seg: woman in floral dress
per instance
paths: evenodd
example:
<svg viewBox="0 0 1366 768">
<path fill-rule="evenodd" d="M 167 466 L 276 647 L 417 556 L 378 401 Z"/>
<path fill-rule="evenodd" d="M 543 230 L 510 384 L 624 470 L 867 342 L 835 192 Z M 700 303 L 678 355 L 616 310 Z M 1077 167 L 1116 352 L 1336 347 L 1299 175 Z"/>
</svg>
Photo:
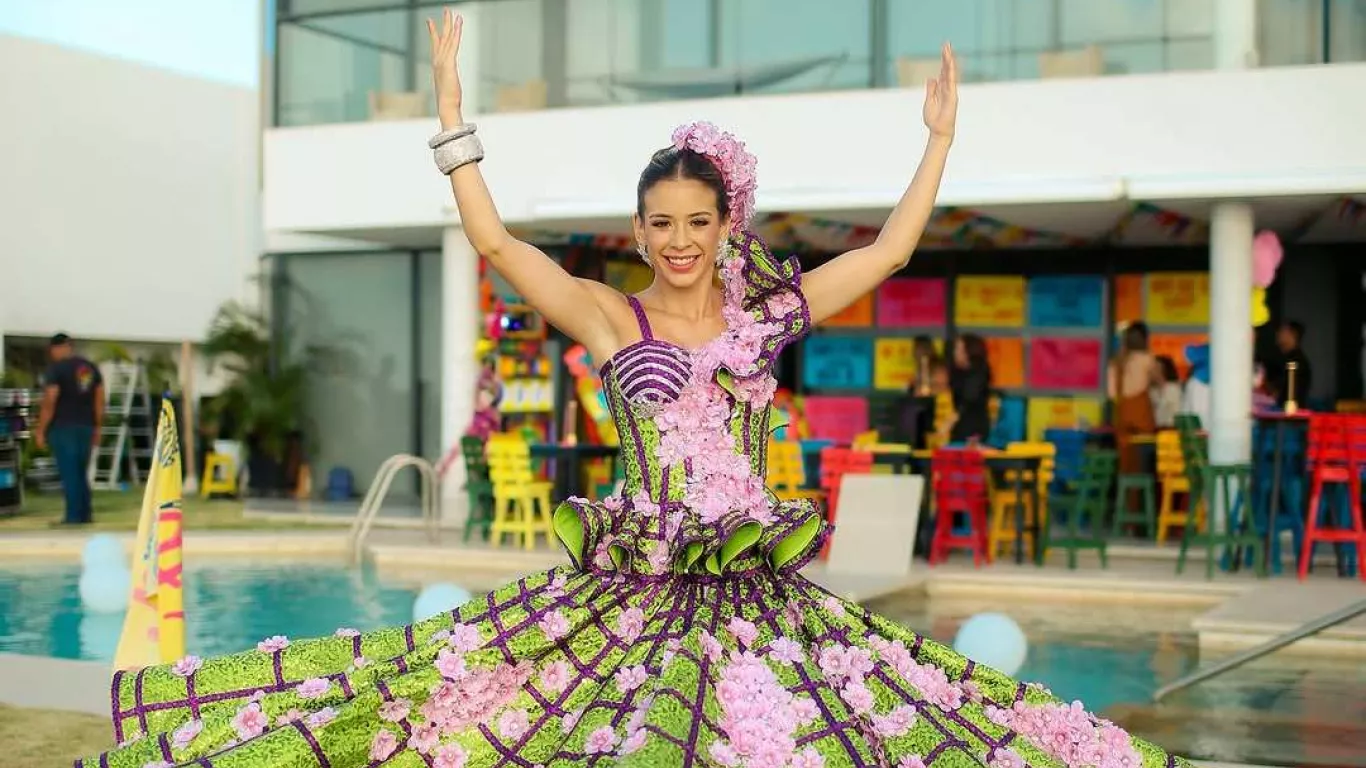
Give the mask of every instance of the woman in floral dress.
<svg viewBox="0 0 1366 768">
<path fill-rule="evenodd" d="M 842 255 L 802 278 L 796 260 L 777 261 L 746 228 L 754 211 L 755 160 L 734 137 L 702 122 L 681 127 L 641 174 L 633 225 L 641 257 L 656 271 L 653 284 L 635 297 L 571 276 L 535 247 L 508 235 L 477 170 L 483 150 L 462 118 L 455 60 L 462 25 L 449 13 L 429 30 L 443 133 L 433 140 L 438 168 L 448 173 L 471 244 L 546 318 L 604 362 L 601 374 L 621 441 L 627 481 L 621 494 L 599 502 L 570 498 L 555 511 L 554 526 L 571 564 L 521 579 L 450 612 L 409 626 L 296 641 L 274 636 L 237 655 L 117 673 L 111 697 L 118 749 L 77 763 L 78 768 L 352 766 L 435 766 L 439 768 L 606 766 L 718 766 L 753 768 L 1099 766 L 1103 768 L 1156 768 L 1185 763 L 1039 688 L 1016 681 L 825 591 L 798 574 L 828 534 L 820 512 L 809 501 L 779 502 L 763 487 L 767 435 L 781 424 L 772 416 L 773 362 L 784 347 L 906 265 L 930 215 L 955 127 L 956 66 L 946 45 L 940 77 L 928 84 L 923 113 L 930 137 L 920 168 L 874 244 Z"/>
</svg>

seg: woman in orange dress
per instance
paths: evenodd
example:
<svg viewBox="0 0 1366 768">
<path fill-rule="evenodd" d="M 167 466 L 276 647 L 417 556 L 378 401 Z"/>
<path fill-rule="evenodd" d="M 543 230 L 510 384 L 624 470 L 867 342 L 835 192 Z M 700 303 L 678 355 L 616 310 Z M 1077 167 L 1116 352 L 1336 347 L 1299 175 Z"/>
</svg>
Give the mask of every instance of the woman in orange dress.
<svg viewBox="0 0 1366 768">
<path fill-rule="evenodd" d="M 1113 421 L 1120 473 L 1140 473 L 1144 470 L 1142 456 L 1133 449 L 1133 438 L 1142 435 L 1152 435 L 1156 430 L 1156 421 L 1150 390 L 1162 382 L 1161 369 L 1148 347 L 1149 337 L 1147 326 L 1141 322 L 1134 322 L 1123 331 L 1120 354 L 1107 367 L 1107 393 L 1114 405 Z"/>
</svg>

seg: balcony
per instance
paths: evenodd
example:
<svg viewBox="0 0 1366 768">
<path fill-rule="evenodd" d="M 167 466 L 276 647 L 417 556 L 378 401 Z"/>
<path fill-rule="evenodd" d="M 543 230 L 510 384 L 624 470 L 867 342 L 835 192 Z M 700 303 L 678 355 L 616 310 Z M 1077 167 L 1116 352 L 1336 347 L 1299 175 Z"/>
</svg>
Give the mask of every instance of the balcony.
<svg viewBox="0 0 1366 768">
<path fill-rule="evenodd" d="M 484 0 L 454 3 L 467 18 L 462 64 L 470 112 L 485 113 L 623 104 L 676 99 L 918 86 L 935 71 L 938 46 L 943 39 L 954 41 L 968 83 L 1082 77 L 1208 69 L 1213 65 L 1214 0 Z M 439 14 L 442 3 L 418 0 L 279 0 L 274 119 L 281 127 L 419 117 L 431 114 L 425 18 Z M 1259 0 L 1261 65 L 1276 66 L 1366 60 L 1366 6 L 1356 0 Z"/>
</svg>

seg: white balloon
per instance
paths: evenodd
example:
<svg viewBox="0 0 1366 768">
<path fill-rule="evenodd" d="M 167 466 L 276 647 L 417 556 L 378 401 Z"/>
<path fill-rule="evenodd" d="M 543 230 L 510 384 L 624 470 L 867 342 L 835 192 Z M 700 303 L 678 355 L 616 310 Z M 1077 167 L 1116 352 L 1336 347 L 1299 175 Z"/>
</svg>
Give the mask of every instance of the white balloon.
<svg viewBox="0 0 1366 768">
<path fill-rule="evenodd" d="M 130 601 L 131 575 L 128 569 L 120 565 L 107 565 L 102 567 L 88 568 L 82 573 L 78 585 L 78 589 L 84 608 L 97 613 L 116 613 L 126 610 Z"/>
<path fill-rule="evenodd" d="M 1009 676 L 1014 676 L 1024 664 L 1028 649 L 1027 639 L 1018 624 L 1008 616 L 1000 613 L 982 613 L 970 617 L 960 628 L 954 640 L 954 649 L 962 655 L 978 663 L 987 665 Z"/>
<path fill-rule="evenodd" d="M 86 570 L 106 566 L 128 566 L 128 556 L 122 543 L 110 534 L 96 534 L 88 539 L 83 549 L 82 556 L 82 564 Z"/>
<path fill-rule="evenodd" d="M 416 598 L 413 608 L 413 621 L 421 621 L 454 609 L 468 601 L 471 597 L 470 592 L 459 586 L 448 583 L 437 583 L 426 586 Z"/>
</svg>

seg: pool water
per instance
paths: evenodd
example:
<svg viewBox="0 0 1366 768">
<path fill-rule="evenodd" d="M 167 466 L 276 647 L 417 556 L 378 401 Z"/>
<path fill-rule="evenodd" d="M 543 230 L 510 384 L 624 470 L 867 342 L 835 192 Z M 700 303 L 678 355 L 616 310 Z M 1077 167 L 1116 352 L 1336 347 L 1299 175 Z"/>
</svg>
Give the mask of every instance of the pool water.
<svg viewBox="0 0 1366 768">
<path fill-rule="evenodd" d="M 1188 622 L 1203 609 L 1117 605 L 933 600 L 910 596 L 878 600 L 869 607 L 926 635 L 949 643 L 964 619 L 986 609 L 1008 613 L 1021 625 L 1030 641 L 1029 657 L 1018 677 L 1042 683 L 1067 700 L 1076 699 L 1173 751 L 1202 759 L 1275 765 L 1366 766 L 1366 667 L 1359 660 L 1309 659 L 1274 655 L 1167 699 L 1159 708 L 1146 705 L 1153 690 L 1195 668 L 1200 663 Z M 370 569 L 348 569 L 330 561 L 288 563 L 201 560 L 185 574 L 188 651 L 206 657 L 243 650 L 272 634 L 300 637 L 328 635 L 341 625 L 365 630 L 411 622 L 413 605 L 422 581 L 457 581 L 476 594 L 498 585 L 492 577 L 479 575 L 458 579 L 433 573 L 428 579 L 382 577 Z M 78 594 L 78 565 L 38 563 L 0 567 L 0 652 L 95 660 L 111 660 L 121 631 L 122 616 L 85 613 Z"/>
</svg>

